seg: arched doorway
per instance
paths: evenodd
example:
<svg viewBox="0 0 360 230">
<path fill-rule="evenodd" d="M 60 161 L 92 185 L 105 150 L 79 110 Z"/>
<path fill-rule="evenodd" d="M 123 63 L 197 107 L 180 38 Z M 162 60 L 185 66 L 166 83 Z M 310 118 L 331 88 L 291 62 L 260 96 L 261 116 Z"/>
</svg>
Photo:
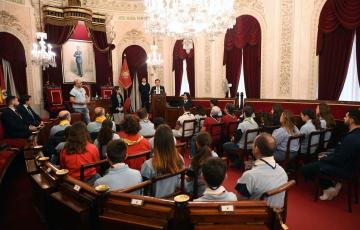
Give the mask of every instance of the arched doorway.
<svg viewBox="0 0 360 230">
<path fill-rule="evenodd" d="M 226 65 L 226 76 L 228 80 L 232 85 L 231 92 L 232 97 L 236 94 L 238 88 L 242 66 L 243 66 L 244 83 L 247 97 L 252 98 L 260 98 L 261 72 L 261 28 L 259 23 L 256 18 L 250 15 L 244 15 L 237 17 L 235 26 L 231 29 L 228 29 L 225 36 L 224 45 L 224 60 L 223 64 Z"/>
<path fill-rule="evenodd" d="M 24 47 L 19 39 L 13 35 L 9 33 L 5 32 L 0 32 L 0 65 L 2 69 L 2 59 L 6 60 L 9 64 L 11 68 L 12 75 L 15 89 L 18 94 L 21 95 L 27 94 L 27 85 L 26 66 L 27 66 Z M 6 86 L 12 80 L 7 78 L 8 79 L 4 79 Z"/>
<path fill-rule="evenodd" d="M 132 107 L 134 111 L 135 110 L 140 107 L 141 103 L 140 102 L 140 96 L 138 90 L 138 86 L 141 82 L 141 79 L 144 78 L 148 79 L 147 65 L 146 60 L 147 60 L 147 56 L 146 52 L 141 46 L 135 45 L 130 45 L 123 51 L 122 56 L 122 63 L 126 54 L 126 56 L 127 61 L 128 65 L 131 77 L 132 77 L 133 84 L 125 93 L 124 91 L 124 96 L 127 97 L 131 96 Z M 133 91 L 132 93 L 132 89 L 137 89 Z"/>
</svg>

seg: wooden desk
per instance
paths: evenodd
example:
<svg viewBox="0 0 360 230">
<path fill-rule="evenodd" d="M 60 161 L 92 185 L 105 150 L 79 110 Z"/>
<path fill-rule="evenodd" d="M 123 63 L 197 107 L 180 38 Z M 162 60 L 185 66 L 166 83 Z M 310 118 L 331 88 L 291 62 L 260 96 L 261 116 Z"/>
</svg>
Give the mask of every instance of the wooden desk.
<svg viewBox="0 0 360 230">
<path fill-rule="evenodd" d="M 167 107 L 165 110 L 165 118 L 164 118 L 166 122 L 171 128 L 175 128 L 176 122 L 179 116 L 180 116 L 184 113 L 183 108 L 179 107 Z"/>
</svg>

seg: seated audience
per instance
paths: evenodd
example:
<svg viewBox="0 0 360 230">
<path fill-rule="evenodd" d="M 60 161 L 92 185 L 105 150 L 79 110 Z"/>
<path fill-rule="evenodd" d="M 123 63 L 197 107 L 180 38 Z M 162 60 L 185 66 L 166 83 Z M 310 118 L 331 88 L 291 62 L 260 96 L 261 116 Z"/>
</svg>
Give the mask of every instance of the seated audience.
<svg viewBox="0 0 360 230">
<path fill-rule="evenodd" d="M 212 139 L 209 133 L 207 132 L 201 132 L 196 136 L 195 147 L 196 151 L 191 160 L 190 166 L 187 173 L 188 179 L 187 177 L 187 182 L 186 186 L 187 188 L 187 192 L 192 193 L 193 193 L 194 181 L 196 179 L 198 183 L 197 187 L 197 193 L 198 195 L 202 195 L 205 190 L 206 185 L 201 176 L 201 168 L 203 164 L 206 160 L 207 159 L 211 157 L 218 157 L 217 153 L 216 153 L 211 149 L 211 145 Z"/>
<path fill-rule="evenodd" d="M 290 111 L 286 110 L 285 109 L 280 117 L 280 119 L 281 127 L 273 131 L 272 136 L 275 138 L 276 142 L 276 150 L 274 154 L 274 157 L 277 162 L 285 160 L 286 157 L 287 143 L 290 137 L 296 135 L 300 134 L 298 128 L 294 125 L 293 120 L 293 115 Z M 297 141 L 292 141 L 291 145 L 290 146 L 290 158 L 292 158 L 296 156 L 298 149 L 299 151 L 300 143 Z"/>
<path fill-rule="evenodd" d="M 335 151 L 319 159 L 318 161 L 307 164 L 303 167 L 303 173 L 306 180 L 312 179 L 316 177 L 319 173 L 335 176 L 341 178 L 347 178 L 353 175 L 358 169 L 358 163 L 360 159 L 360 110 L 350 110 L 344 118 L 344 123 L 348 126 L 349 130 L 347 134 L 342 138 L 342 140 L 338 146 L 336 146 Z M 341 183 L 334 184 L 334 182 L 330 180 L 324 179 L 319 180 L 320 186 L 323 190 L 323 195 L 319 197 L 322 200 L 330 200 L 336 197 L 341 188 Z"/>
<path fill-rule="evenodd" d="M 132 169 L 124 162 L 127 157 L 127 147 L 126 143 L 121 140 L 111 140 L 106 147 L 106 152 L 109 163 L 111 166 L 105 175 L 95 181 L 94 186 L 106 184 L 110 187 L 109 192 L 115 190 L 124 189 L 142 182 L 142 178 L 140 172 L 137 170 Z M 133 192 L 138 194 L 141 192 Z"/>
<path fill-rule="evenodd" d="M 189 107 L 190 108 L 194 107 L 193 106 L 192 101 L 190 94 L 191 93 L 185 92 L 184 92 L 182 96 L 183 98 L 183 106 L 185 105 Z"/>
<path fill-rule="evenodd" d="M 67 140 L 67 141 L 63 149 L 60 153 L 60 163 L 61 167 L 69 170 L 69 175 L 77 179 L 80 179 L 80 169 L 81 165 L 96 162 L 100 160 L 98 151 L 95 145 L 90 142 L 91 141 L 84 122 L 76 122 L 71 126 Z M 84 176 L 87 183 L 91 184 L 100 177 L 97 172 L 96 168 L 90 168 L 85 171 Z"/>
<path fill-rule="evenodd" d="M 264 123 L 268 126 L 280 126 L 280 117 L 283 111 L 283 109 L 281 105 L 279 104 L 273 104 L 270 112 L 270 116 L 269 116 L 267 121 Z"/>
<path fill-rule="evenodd" d="M 234 142 L 226 142 L 223 146 L 223 151 L 228 153 L 232 153 L 239 149 L 244 149 L 245 145 L 245 134 L 247 130 L 260 128 L 256 122 L 253 118 L 252 116 L 253 112 L 253 108 L 250 106 L 245 106 L 243 110 L 243 115 L 244 119 L 238 126 L 235 137 L 233 138 Z M 255 139 L 256 135 L 256 133 L 252 133 L 248 135 L 248 140 L 251 141 Z M 250 149 L 253 147 L 249 144 L 246 149 Z"/>
<path fill-rule="evenodd" d="M 8 96 L 6 99 L 6 105 L 8 106 L 1 110 L 3 111 L 1 116 L 2 120 L 3 127 L 4 125 L 5 136 L 11 138 L 26 138 L 30 136 L 32 131 L 36 131 L 37 129 L 35 126 L 27 124 L 20 114 L 16 109 L 19 104 L 18 99 L 17 97 L 13 96 Z"/>
<path fill-rule="evenodd" d="M 235 109 L 235 105 L 231 103 L 227 103 L 225 106 L 224 110 L 225 114 L 226 115 L 222 117 L 220 121 L 226 124 L 226 125 L 231 122 L 235 122 L 239 120 L 238 119 L 234 113 Z"/>
<path fill-rule="evenodd" d="M 145 108 L 140 108 L 136 113 L 137 115 L 140 119 L 140 129 L 139 134 L 143 136 L 153 136 L 155 132 L 154 125 L 149 119 L 148 113 L 147 112 Z"/>
<path fill-rule="evenodd" d="M 151 148 L 150 144 L 146 138 L 139 134 L 138 133 L 140 129 L 139 119 L 137 116 L 128 114 L 129 115 L 125 115 L 122 125 L 123 132 L 121 130 L 118 134 L 123 141 L 127 144 L 128 148 L 128 155 L 131 155 L 151 150 Z M 136 159 L 126 160 L 126 162 L 129 166 L 131 168 L 139 170 L 141 166 L 146 159 L 145 157 L 141 157 Z"/>
<path fill-rule="evenodd" d="M 190 107 L 189 107 L 186 105 L 184 105 L 183 110 L 184 110 L 184 114 L 179 117 L 177 121 L 175 129 L 172 130 L 174 136 L 177 137 L 181 137 L 182 135 L 182 130 L 183 122 L 189 120 L 195 120 L 195 116 L 194 115 L 190 113 Z M 185 131 L 184 136 L 186 137 L 192 134 L 192 132 L 190 131 Z M 191 124 L 189 124 L 188 127 L 184 127 L 187 129 L 189 129 L 193 127 L 193 125 Z"/>
<path fill-rule="evenodd" d="M 50 161 L 54 164 L 58 165 L 59 163 L 59 157 L 60 153 L 63 149 L 66 143 L 67 139 L 69 135 L 70 129 L 71 126 L 67 126 L 64 130 L 57 133 L 49 140 L 49 145 L 56 145 L 50 154 Z"/>
<path fill-rule="evenodd" d="M 70 121 L 71 123 L 71 116 L 70 112 L 66 110 L 61 110 L 58 115 L 59 119 L 59 124 L 52 127 L 50 131 L 50 138 L 56 134 L 57 132 L 64 131 L 66 127 L 71 126 Z"/>
<path fill-rule="evenodd" d="M 20 97 L 20 104 L 17 108 L 18 111 L 25 122 L 26 124 L 36 126 L 43 125 L 43 123 L 39 115 L 35 113 L 31 107 L 31 96 L 29 95 L 24 95 Z"/>
<path fill-rule="evenodd" d="M 220 122 L 219 120 L 221 112 L 220 108 L 215 106 L 211 109 L 210 114 L 210 116 L 205 118 L 204 121 L 204 122 L 200 130 L 200 132 L 206 132 L 204 131 L 210 132 L 210 126 L 213 124 L 218 124 Z"/>
<path fill-rule="evenodd" d="M 154 155 L 152 158 L 145 161 L 141 168 L 141 175 L 145 178 L 150 179 L 154 177 L 162 175 L 171 173 L 172 174 L 177 172 L 181 170 L 184 166 L 184 161 L 181 156 L 178 152 L 174 144 L 172 132 L 169 126 L 165 125 L 160 125 L 157 129 L 155 133 L 154 140 Z M 175 192 L 177 188 L 180 184 L 180 176 L 175 176 L 156 182 L 155 197 L 164 197 L 171 194 Z"/>
<path fill-rule="evenodd" d="M 112 128 L 113 128 L 113 123 L 111 120 L 107 119 L 103 121 L 102 126 L 97 136 L 97 138 L 94 142 L 97 148 L 100 153 L 100 159 L 105 159 L 106 157 L 106 147 L 108 143 L 112 140 L 116 140 L 120 139 L 119 135 L 115 133 L 114 132 Z"/>
<path fill-rule="evenodd" d="M 256 160 L 252 169 L 244 172 L 237 182 L 236 189 L 242 197 L 245 197 L 251 199 L 260 199 L 263 193 L 267 192 L 280 186 L 287 183 L 288 179 L 287 175 L 283 168 L 275 162 L 273 155 L 276 149 L 276 143 L 274 138 L 270 134 L 262 133 L 256 137 L 254 142 L 254 146 L 252 150 L 254 156 Z M 282 208 L 284 204 L 285 191 L 276 195 L 272 196 L 267 199 L 267 202 L 270 207 L 275 207 Z"/>
<path fill-rule="evenodd" d="M 335 120 L 333 116 L 330 112 L 330 107 L 325 103 L 320 103 L 316 108 L 316 114 L 320 120 L 321 126 L 322 129 L 331 128 L 335 128 L 336 124 Z"/>
<path fill-rule="evenodd" d="M 210 103 L 211 110 L 215 109 L 216 110 L 221 112 L 217 115 L 220 117 L 222 117 L 222 113 L 220 108 L 218 106 L 218 100 L 216 99 L 212 99 L 211 98 Z"/>
<path fill-rule="evenodd" d="M 310 109 L 305 109 L 301 112 L 301 116 L 302 120 L 306 123 L 300 128 L 300 133 L 305 135 L 305 139 L 303 141 L 301 145 L 301 153 L 305 153 L 307 152 L 309 137 L 311 133 L 320 129 L 320 122 L 316 117 L 315 113 Z M 317 136 L 313 136 L 311 141 L 311 145 L 319 143 L 320 139 L 318 135 Z M 312 147 L 311 148 L 310 153 L 313 154 L 316 150 L 316 146 Z"/>
<path fill-rule="evenodd" d="M 95 121 L 91 122 L 88 123 L 87 128 L 87 129 L 91 136 L 92 133 L 98 133 L 100 130 L 102 126 L 103 121 L 106 119 L 105 113 L 105 109 L 101 107 L 96 107 L 94 111 L 95 117 Z M 116 129 L 116 126 L 114 122 L 112 122 L 112 129 L 115 133 Z"/>
<path fill-rule="evenodd" d="M 237 201 L 237 198 L 235 194 L 226 190 L 222 185 L 226 175 L 226 165 L 224 161 L 218 158 L 209 157 L 203 164 L 201 169 L 203 177 L 206 183 L 207 187 L 201 197 L 194 200 L 195 201 L 200 201 L 204 202 L 213 201 Z"/>
<path fill-rule="evenodd" d="M 195 106 L 194 112 L 194 116 L 197 124 L 195 129 L 195 133 L 198 133 L 203 124 L 198 124 L 200 123 L 200 119 L 204 118 L 208 117 L 207 116 L 202 106 Z"/>
</svg>

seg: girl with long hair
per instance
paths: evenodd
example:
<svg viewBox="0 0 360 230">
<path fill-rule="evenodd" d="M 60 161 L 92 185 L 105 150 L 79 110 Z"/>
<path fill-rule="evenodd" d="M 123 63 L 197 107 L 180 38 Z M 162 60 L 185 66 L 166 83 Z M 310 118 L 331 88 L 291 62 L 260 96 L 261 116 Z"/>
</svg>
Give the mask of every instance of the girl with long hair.
<svg viewBox="0 0 360 230">
<path fill-rule="evenodd" d="M 316 110 L 316 114 L 319 118 L 321 123 L 321 127 L 322 129 L 329 128 L 334 128 L 336 124 L 333 116 L 330 111 L 330 107 L 325 103 L 321 103 L 317 106 Z"/>
<path fill-rule="evenodd" d="M 173 174 L 179 171 L 184 167 L 184 163 L 183 159 L 177 150 L 174 141 L 172 131 L 168 125 L 160 125 L 157 129 L 155 133 L 154 140 L 154 145 L 153 156 L 150 160 L 145 161 L 141 168 L 141 175 L 145 178 L 150 179 L 154 177 L 166 174 Z M 173 193 L 179 185 L 180 181 L 180 176 L 174 176 L 158 182 L 157 181 L 156 186 L 155 197 L 164 197 L 168 195 Z"/>
<path fill-rule="evenodd" d="M 300 133 L 305 135 L 305 138 L 302 143 L 301 148 L 301 153 L 306 153 L 308 147 L 309 135 L 313 132 L 317 130 L 320 130 L 320 120 L 316 117 L 315 112 L 310 109 L 306 108 L 300 113 L 302 121 L 306 123 L 301 127 L 300 132 Z M 311 144 L 314 144 L 319 142 L 319 136 L 313 136 L 312 141 L 311 139 Z M 314 153 L 316 149 L 316 147 L 312 147 L 310 153 Z"/>
<path fill-rule="evenodd" d="M 295 125 L 293 122 L 294 117 L 292 113 L 288 110 L 284 110 L 280 117 L 280 121 L 281 127 L 273 131 L 272 136 L 275 138 L 277 147 L 276 148 L 276 152 L 274 153 L 274 157 L 276 161 L 282 161 L 286 158 L 287 143 L 290 136 L 298 135 L 299 134 L 299 130 Z M 291 158 L 295 157 L 300 146 L 300 143 L 296 141 L 293 141 L 290 146 L 290 158 Z"/>
<path fill-rule="evenodd" d="M 91 140 L 84 122 L 76 122 L 71 126 L 67 140 L 65 145 L 63 149 L 60 153 L 60 163 L 61 167 L 69 170 L 69 175 L 77 179 L 80 179 L 80 168 L 82 164 L 93 163 L 99 161 L 99 153 L 95 145 L 91 143 Z M 85 181 L 91 185 L 101 175 L 97 174 L 96 168 L 92 168 L 85 171 Z"/>
<path fill-rule="evenodd" d="M 115 133 L 114 132 L 112 128 L 113 124 L 113 123 L 111 120 L 107 119 L 102 122 L 102 126 L 97 136 L 97 138 L 94 142 L 97 148 L 100 153 L 100 157 L 101 159 L 105 159 L 106 157 L 106 146 L 111 140 L 115 140 L 120 139 L 119 135 Z"/>
</svg>

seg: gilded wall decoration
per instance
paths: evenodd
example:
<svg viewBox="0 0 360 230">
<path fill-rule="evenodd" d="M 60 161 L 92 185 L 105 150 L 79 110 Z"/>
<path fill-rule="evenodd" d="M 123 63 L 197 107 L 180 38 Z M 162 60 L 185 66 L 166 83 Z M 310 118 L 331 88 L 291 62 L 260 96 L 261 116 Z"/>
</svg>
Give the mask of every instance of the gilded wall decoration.
<svg viewBox="0 0 360 230">
<path fill-rule="evenodd" d="M 8 13 L 7 11 L 1 10 L 0 13 L 0 25 L 5 26 L 17 31 L 18 32 L 24 36 L 25 36 L 27 40 L 29 38 L 28 34 L 20 24 L 18 19 L 13 15 Z"/>
<path fill-rule="evenodd" d="M 205 52 L 204 52 L 206 56 L 205 59 L 205 92 L 207 93 L 211 93 L 211 58 L 210 56 L 212 52 L 211 51 L 211 46 L 214 45 L 214 44 L 210 42 L 210 41 L 206 39 L 205 46 Z"/>
<path fill-rule="evenodd" d="M 278 93 L 280 97 L 287 97 L 291 98 L 292 78 L 291 80 L 292 68 L 292 61 L 293 49 L 292 45 L 293 39 L 293 22 L 294 8 L 294 4 L 293 0 L 281 0 L 281 18 L 280 51 L 280 72 Z"/>
<path fill-rule="evenodd" d="M 126 11 L 144 11 L 144 5 L 142 0 L 125 1 L 113 0 L 83 0 L 81 4 L 85 7 L 105 9 L 113 10 Z"/>
<path fill-rule="evenodd" d="M 235 3 L 235 9 L 238 9 L 246 7 L 254 9 L 259 11 L 262 12 L 264 11 L 264 9 L 262 1 L 258 0 L 236 0 Z"/>
</svg>

